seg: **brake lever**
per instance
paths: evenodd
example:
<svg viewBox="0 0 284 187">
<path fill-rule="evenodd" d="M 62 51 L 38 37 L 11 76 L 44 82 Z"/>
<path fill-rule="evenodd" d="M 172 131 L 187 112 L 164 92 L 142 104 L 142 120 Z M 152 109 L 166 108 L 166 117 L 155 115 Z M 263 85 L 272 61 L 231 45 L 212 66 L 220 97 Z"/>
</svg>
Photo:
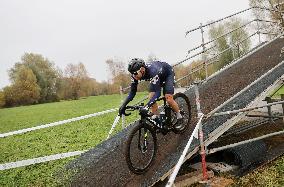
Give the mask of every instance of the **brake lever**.
<svg viewBox="0 0 284 187">
<path fill-rule="evenodd" d="M 126 106 L 126 110 L 128 111 L 133 111 L 137 110 L 137 107 L 133 106 Z M 127 116 L 131 115 L 131 112 L 129 113 L 124 113 L 125 116 Z"/>
<path fill-rule="evenodd" d="M 127 113 L 125 112 L 128 111 L 134 111 L 135 109 L 129 107 L 129 109 L 128 107 L 124 113 L 125 116 L 127 116 L 131 115 L 131 112 Z"/>
</svg>

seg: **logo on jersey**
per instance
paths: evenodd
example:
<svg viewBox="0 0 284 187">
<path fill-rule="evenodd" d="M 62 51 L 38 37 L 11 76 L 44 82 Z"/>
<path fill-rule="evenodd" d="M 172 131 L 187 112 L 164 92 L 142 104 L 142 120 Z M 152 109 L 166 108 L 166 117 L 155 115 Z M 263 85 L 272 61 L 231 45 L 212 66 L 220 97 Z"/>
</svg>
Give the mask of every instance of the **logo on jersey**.
<svg viewBox="0 0 284 187">
<path fill-rule="evenodd" d="M 159 76 L 158 75 L 154 76 L 151 80 L 150 78 L 150 83 L 152 84 L 156 84 L 159 80 Z"/>
</svg>

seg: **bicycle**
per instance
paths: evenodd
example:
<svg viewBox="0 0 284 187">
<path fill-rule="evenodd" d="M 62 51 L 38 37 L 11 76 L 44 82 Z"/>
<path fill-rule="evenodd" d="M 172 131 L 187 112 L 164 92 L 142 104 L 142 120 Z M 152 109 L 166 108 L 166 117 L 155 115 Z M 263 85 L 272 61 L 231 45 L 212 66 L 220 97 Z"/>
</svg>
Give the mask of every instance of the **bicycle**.
<svg viewBox="0 0 284 187">
<path fill-rule="evenodd" d="M 190 123 L 191 117 L 191 109 L 190 102 L 188 98 L 185 94 L 181 93 L 174 94 L 174 100 L 178 103 L 181 113 L 183 116 L 185 125 L 183 129 L 178 130 L 174 128 L 175 124 L 177 121 L 176 116 L 172 109 L 166 102 L 165 97 L 160 97 L 155 102 L 163 100 L 163 104 L 160 108 L 160 124 L 153 119 L 151 113 L 141 113 L 141 109 L 144 108 L 143 104 L 139 106 L 126 106 L 127 111 L 139 110 L 139 114 L 141 118 L 138 123 L 130 133 L 129 137 L 127 139 L 125 154 L 126 160 L 128 167 L 133 173 L 138 174 L 142 174 L 146 172 L 154 162 L 156 154 L 157 148 L 157 133 L 161 133 L 164 135 L 172 131 L 178 134 L 183 133 L 188 127 Z M 131 114 L 129 112 L 126 116 Z"/>
</svg>

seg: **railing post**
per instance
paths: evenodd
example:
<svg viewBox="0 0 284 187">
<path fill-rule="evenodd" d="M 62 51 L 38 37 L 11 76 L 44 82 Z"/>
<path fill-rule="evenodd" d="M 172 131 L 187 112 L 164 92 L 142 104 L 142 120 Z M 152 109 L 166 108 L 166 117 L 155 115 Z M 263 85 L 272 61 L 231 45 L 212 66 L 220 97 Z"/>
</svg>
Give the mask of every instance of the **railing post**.
<svg viewBox="0 0 284 187">
<path fill-rule="evenodd" d="M 284 32 L 284 24 L 283 13 L 283 9 L 281 12 L 281 8 L 280 5 L 281 7 L 279 0 L 277 4 L 275 7 L 278 11 L 280 20 L 280 27 L 282 32 Z M 281 3 L 282 5 L 284 4 L 282 3 Z"/>
<path fill-rule="evenodd" d="M 201 81 L 196 79 L 194 82 L 194 86 L 195 96 L 196 103 L 198 118 L 202 112 L 201 109 L 200 99 L 199 95 L 199 91 L 198 86 L 200 82 Z"/>
<path fill-rule="evenodd" d="M 199 134 L 200 149 L 200 153 L 202 161 L 202 166 L 203 178 L 203 182 L 208 182 L 208 178 L 206 166 L 206 158 L 205 160 L 206 155 L 205 148 L 204 139 L 204 135 L 202 127 L 202 122 L 201 122 L 199 127 L 199 131 L 198 136 Z M 203 116 L 203 114 L 201 110 L 201 106 L 200 102 L 198 86 L 200 82 L 201 81 L 196 80 L 194 83 L 195 85 L 194 87 L 196 103 L 197 108 L 198 120 Z"/>
<path fill-rule="evenodd" d="M 121 105 L 123 102 L 123 88 L 124 87 L 120 86 L 120 91 L 121 101 Z M 126 116 L 122 115 L 122 129 L 126 128 L 125 127 L 125 117 Z"/>
<path fill-rule="evenodd" d="M 123 101 L 123 89 L 121 85 L 120 88 L 120 92 L 121 100 L 121 104 Z"/>
<path fill-rule="evenodd" d="M 284 121 L 284 104 L 283 102 L 282 107 L 283 115 L 282 113 L 283 119 L 283 123 Z M 284 101 L 284 94 L 281 94 L 281 101 Z"/>
<path fill-rule="evenodd" d="M 190 80 L 188 85 L 192 84 L 193 80 L 192 66 L 191 64 L 189 68 L 190 68 L 190 73 L 189 71 L 190 77 L 189 75 Z"/>
<path fill-rule="evenodd" d="M 271 106 L 267 106 L 268 113 L 269 119 L 269 120 L 272 124 L 273 120 L 271 117 L 272 117 L 272 113 Z M 268 104 L 272 102 L 271 100 L 271 97 L 266 97 L 266 99 L 265 100 L 267 101 L 267 105 Z"/>
<path fill-rule="evenodd" d="M 237 50 L 238 58 L 240 58 L 240 44 L 237 45 Z"/>
<path fill-rule="evenodd" d="M 207 81 L 208 75 L 208 68 L 206 60 L 205 50 L 206 50 L 204 39 L 204 32 L 202 23 L 200 23 L 200 27 L 202 38 L 202 42 L 203 54 L 202 59 L 204 63 L 205 67 L 206 79 Z"/>
<path fill-rule="evenodd" d="M 259 45 L 261 43 L 260 32 L 259 19 L 257 19 L 257 32 L 259 40 Z"/>
<path fill-rule="evenodd" d="M 233 60 L 235 59 L 235 45 L 232 45 L 232 48 Z"/>
<path fill-rule="evenodd" d="M 125 127 L 125 115 L 122 115 L 121 120 L 122 118 L 122 129 L 126 128 Z"/>
<path fill-rule="evenodd" d="M 205 64 L 205 69 L 206 79 L 207 81 L 208 75 L 208 65 L 206 61 L 204 62 Z"/>
</svg>

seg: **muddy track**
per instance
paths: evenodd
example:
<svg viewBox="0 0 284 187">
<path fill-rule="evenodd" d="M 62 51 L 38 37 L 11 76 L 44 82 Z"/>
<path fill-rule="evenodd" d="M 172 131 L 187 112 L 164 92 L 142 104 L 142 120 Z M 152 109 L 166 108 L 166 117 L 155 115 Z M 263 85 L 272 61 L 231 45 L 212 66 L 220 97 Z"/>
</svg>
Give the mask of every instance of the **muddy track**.
<svg viewBox="0 0 284 187">
<path fill-rule="evenodd" d="M 124 156 L 124 148 L 127 136 L 129 132 L 135 124 L 133 124 L 107 141 L 102 142 L 101 144 L 87 152 L 77 159 L 67 165 L 67 170 L 76 170 L 76 174 L 72 180 L 72 186 L 148 186 L 152 185 L 156 182 L 175 165 L 181 152 L 185 145 L 187 140 L 191 133 L 193 127 L 182 135 L 178 135 L 171 133 L 165 136 L 158 135 L 158 142 L 159 146 L 155 163 L 147 173 L 143 175 L 136 175 L 131 173 L 127 167 Z M 264 46 L 258 51 L 242 59 L 237 63 L 201 85 L 200 86 L 200 96 L 203 113 L 208 113 L 236 94 L 271 69 L 280 64 L 276 69 L 260 81 L 245 92 L 224 106 L 221 110 L 235 109 L 244 107 L 284 73 L 284 63 L 280 63 L 284 60 L 280 55 L 281 48 L 284 47 L 284 39 L 278 38 L 278 39 Z M 207 135 L 228 119 L 230 117 L 215 117 L 206 122 L 204 131 Z M 193 90 L 188 90 L 186 93 L 189 97 L 193 104 L 194 98 Z M 190 149 L 193 150 L 197 146 L 197 141 L 194 141 Z M 192 119 L 192 124 L 195 124 L 196 119 Z"/>
</svg>

